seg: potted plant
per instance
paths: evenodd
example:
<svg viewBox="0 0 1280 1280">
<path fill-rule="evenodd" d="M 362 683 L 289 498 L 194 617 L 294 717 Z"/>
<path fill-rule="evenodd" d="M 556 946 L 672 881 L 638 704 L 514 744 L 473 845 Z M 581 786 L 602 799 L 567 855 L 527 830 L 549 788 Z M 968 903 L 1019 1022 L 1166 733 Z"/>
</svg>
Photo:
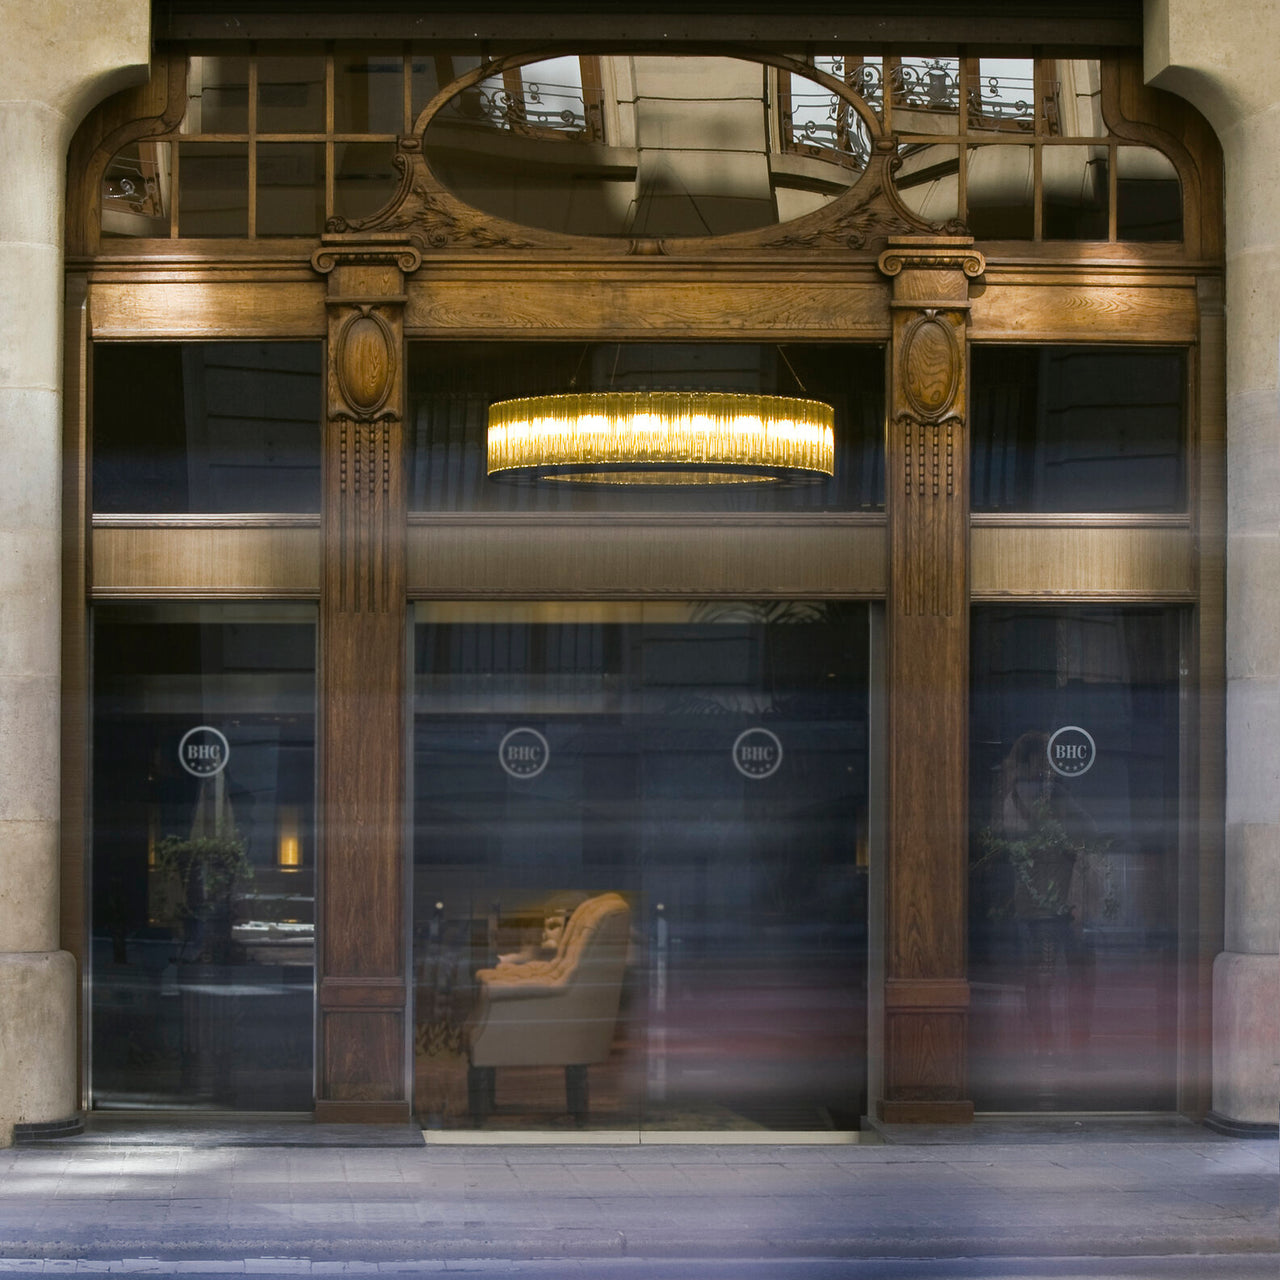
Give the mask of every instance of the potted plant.
<svg viewBox="0 0 1280 1280">
<path fill-rule="evenodd" d="M 252 869 L 247 859 L 243 841 L 238 833 L 183 838 L 171 835 L 158 842 L 155 850 L 153 916 L 158 922 L 169 924 L 183 939 L 183 959 L 209 963 L 225 963 L 230 957 L 231 900 L 237 889 L 246 889 L 252 881 Z"/>
</svg>

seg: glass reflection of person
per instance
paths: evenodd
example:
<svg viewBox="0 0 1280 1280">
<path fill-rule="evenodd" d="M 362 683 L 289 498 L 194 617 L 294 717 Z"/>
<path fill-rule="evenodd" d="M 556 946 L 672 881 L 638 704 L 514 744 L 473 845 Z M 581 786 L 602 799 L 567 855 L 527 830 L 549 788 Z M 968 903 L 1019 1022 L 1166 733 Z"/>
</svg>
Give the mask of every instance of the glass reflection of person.
<svg viewBox="0 0 1280 1280">
<path fill-rule="evenodd" d="M 1071 795 L 1064 779 L 1049 765 L 1047 733 L 1028 730 L 1017 739 L 1000 768 L 999 836 L 988 839 L 989 854 L 1007 861 L 1012 875 L 1011 905 L 1021 948 L 1026 1010 L 1035 1053 L 1049 1056 L 1061 1048 L 1054 1026 L 1053 996 L 1060 960 L 1065 978 L 1067 1048 L 1075 1057 L 1088 1049 L 1094 989 L 1094 955 L 1084 936 L 1079 911 L 1087 851 L 1096 843 L 1092 821 Z"/>
</svg>

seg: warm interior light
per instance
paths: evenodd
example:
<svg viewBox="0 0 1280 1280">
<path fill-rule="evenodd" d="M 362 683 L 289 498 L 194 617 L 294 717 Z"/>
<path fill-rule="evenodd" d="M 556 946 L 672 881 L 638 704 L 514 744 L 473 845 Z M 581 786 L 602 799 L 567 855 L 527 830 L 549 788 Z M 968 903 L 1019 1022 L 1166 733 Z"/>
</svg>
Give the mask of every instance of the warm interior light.
<svg viewBox="0 0 1280 1280">
<path fill-rule="evenodd" d="M 299 831 L 299 810 L 297 806 L 279 806 L 279 821 L 278 866 L 283 869 L 298 869 L 301 865 L 301 849 Z"/>
<path fill-rule="evenodd" d="M 488 472 L 493 479 L 548 479 L 623 485 L 710 484 L 821 480 L 834 474 L 834 412 L 830 406 L 813 400 L 740 393 L 659 391 L 586 393 L 530 397 L 494 403 L 489 409 Z"/>
</svg>

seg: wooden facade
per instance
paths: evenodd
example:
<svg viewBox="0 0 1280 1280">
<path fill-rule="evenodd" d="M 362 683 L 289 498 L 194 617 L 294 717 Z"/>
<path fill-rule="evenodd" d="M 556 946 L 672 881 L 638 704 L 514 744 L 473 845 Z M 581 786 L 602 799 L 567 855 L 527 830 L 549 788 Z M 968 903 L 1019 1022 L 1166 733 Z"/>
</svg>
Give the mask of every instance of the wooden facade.
<svg viewBox="0 0 1280 1280">
<path fill-rule="evenodd" d="M 407 611 L 413 599 L 813 598 L 882 600 L 887 624 L 882 1095 L 871 1100 L 887 1121 L 966 1121 L 974 1112 L 967 1090 L 966 963 L 968 612 L 971 601 L 1180 603 L 1189 609 L 1199 676 L 1199 720 L 1183 750 L 1201 802 L 1184 835 L 1184 876 L 1199 887 L 1181 922 L 1190 949 L 1182 987 L 1182 1109 L 1204 1110 L 1206 990 L 1221 853 L 1212 817 L 1220 803 L 1223 526 L 1219 162 L 1205 124 L 1182 104 L 1143 89 L 1133 59 L 1105 61 L 1112 133 L 1159 147 L 1178 167 L 1188 235 L 1178 244 L 983 241 L 920 221 L 892 196 L 892 144 L 872 156 L 870 176 L 835 203 L 780 228 L 701 240 L 609 241 L 531 231 L 470 210 L 433 179 L 414 137 L 401 144 L 406 180 L 391 209 L 360 224 L 337 224 L 318 241 L 101 240 L 99 193 L 105 165 L 125 142 L 167 134 L 181 117 L 183 57 L 160 59 L 151 85 L 100 108 L 72 147 L 68 234 L 66 674 L 63 946 L 84 960 L 84 706 L 87 604 L 108 599 L 316 599 L 320 618 L 319 806 L 324 815 L 318 914 L 317 1118 L 407 1119 L 410 1004 L 404 817 Z M 439 338 L 883 343 L 889 356 L 886 511 L 737 516 L 407 513 L 403 453 L 405 341 Z M 307 337 L 326 344 L 323 510 L 317 518 L 93 516 L 86 477 L 92 430 L 85 391 L 93 342 Z M 1185 516 L 970 515 L 968 496 L 968 364 L 974 344 L 1088 342 L 1180 347 L 1190 352 L 1190 500 Z"/>
</svg>

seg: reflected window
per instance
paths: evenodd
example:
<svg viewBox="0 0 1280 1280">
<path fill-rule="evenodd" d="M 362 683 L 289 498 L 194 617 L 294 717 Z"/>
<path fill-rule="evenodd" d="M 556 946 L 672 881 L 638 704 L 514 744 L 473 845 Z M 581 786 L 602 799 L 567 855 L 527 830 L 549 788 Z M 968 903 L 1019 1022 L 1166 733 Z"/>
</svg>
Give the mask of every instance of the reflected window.
<svg viewBox="0 0 1280 1280">
<path fill-rule="evenodd" d="M 411 510 L 650 510 L 699 511 L 875 510 L 883 507 L 884 357 L 881 347 L 838 345 L 499 343 L 413 342 L 409 346 L 407 428 Z M 486 436 L 489 404 L 514 397 L 580 391 L 637 391 L 673 388 L 804 396 L 830 404 L 835 410 L 835 476 L 818 483 L 642 487 L 555 482 L 522 485 L 492 481 L 487 477 Z"/>
<path fill-rule="evenodd" d="M 414 846 L 415 1112 L 435 1127 L 662 1129 L 742 1131 L 854 1129 L 864 1106 L 868 760 L 868 609 L 848 602 L 721 602 L 650 604 L 419 604 L 414 631 Z"/>
<path fill-rule="evenodd" d="M 1174 512 L 1186 509 L 1185 359 L 1181 351 L 1104 347 L 1003 347 L 974 345 L 971 359 L 972 417 L 971 509 L 975 512 Z"/>
<path fill-rule="evenodd" d="M 92 1094 L 95 1107 L 157 1106 L 281 1110 L 309 1110 L 313 1098 L 315 667 L 314 610 L 307 606 L 101 605 L 94 609 L 91 959 L 92 977 Z"/>
<path fill-rule="evenodd" d="M 984 1110 L 1173 1110 L 1175 1103 L 1179 751 L 1179 612 L 1155 608 L 1014 608 L 981 606 L 973 609 L 971 706 L 970 1081 L 975 1105 Z"/>
<path fill-rule="evenodd" d="M 94 350 L 93 509 L 99 513 L 319 512 L 320 498 L 321 351 L 318 343 L 227 343 L 98 344 Z"/>
</svg>

